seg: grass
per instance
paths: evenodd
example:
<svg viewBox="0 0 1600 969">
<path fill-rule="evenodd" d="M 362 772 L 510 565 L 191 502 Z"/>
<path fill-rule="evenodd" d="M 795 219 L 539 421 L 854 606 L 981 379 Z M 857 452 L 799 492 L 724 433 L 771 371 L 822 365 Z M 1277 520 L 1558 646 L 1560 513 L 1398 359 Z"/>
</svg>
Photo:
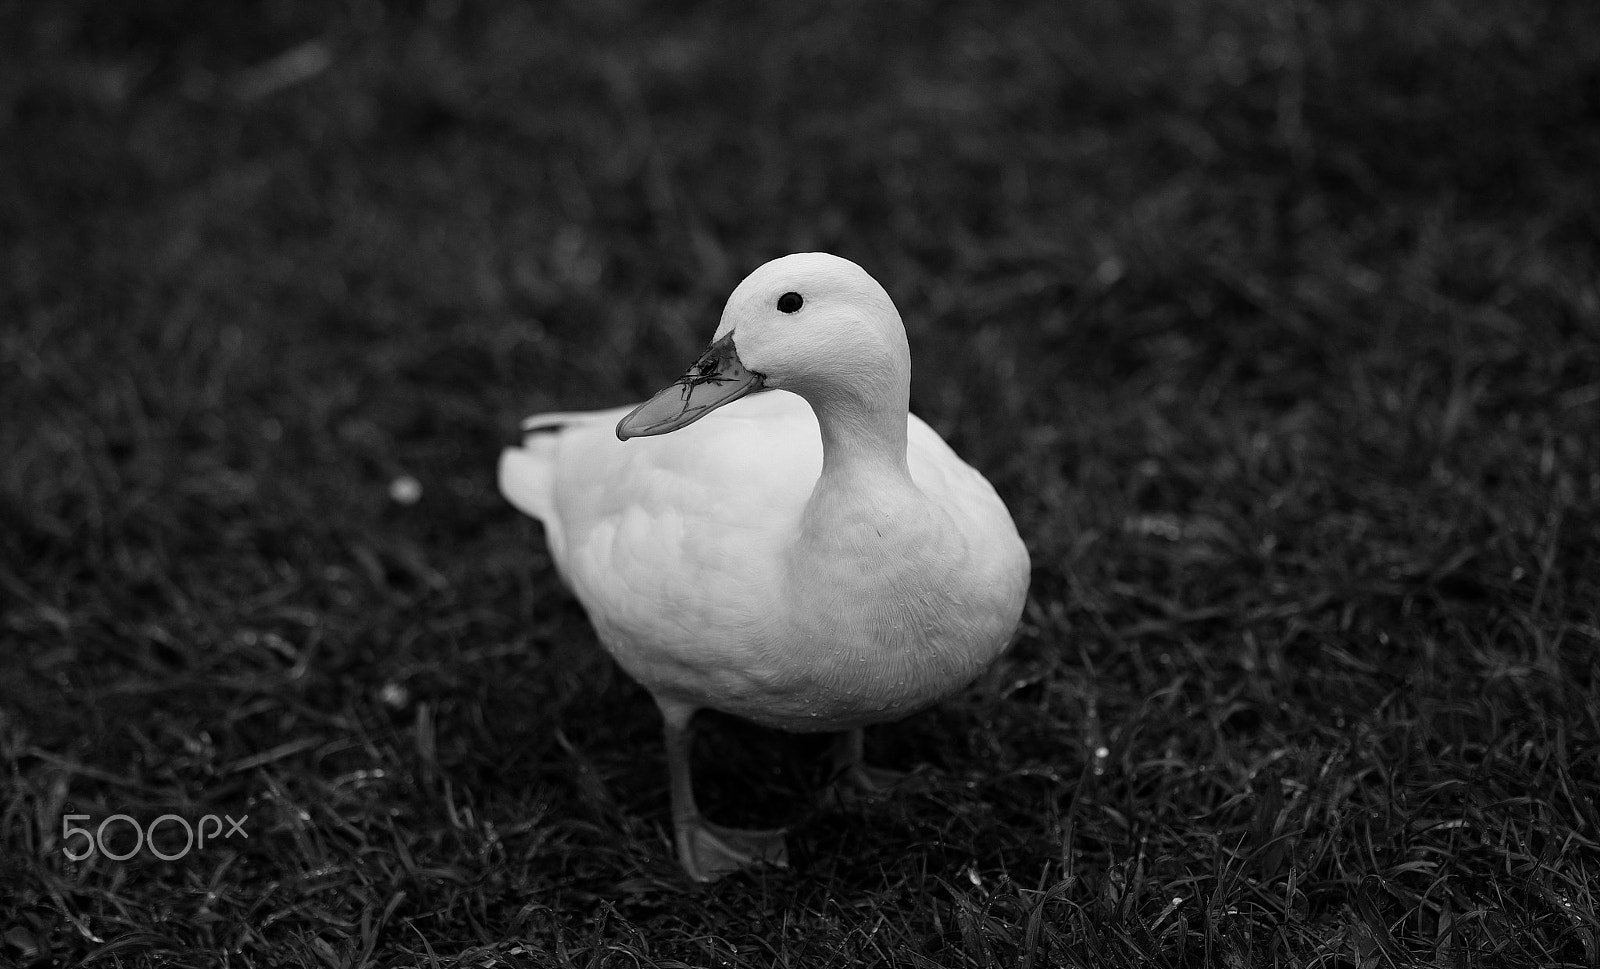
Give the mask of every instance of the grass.
<svg viewBox="0 0 1600 969">
<path fill-rule="evenodd" d="M 1005 16 L 960 5 L 262 3 L 248 19 L 182 0 L 113 6 L 0 3 L 0 414 L 0 964 L 45 965 L 522 966 L 1585 966 L 1600 962 L 1600 616 L 1600 204 L 1600 46 L 1585 4 L 1122 2 L 1029 5 Z M 917 366 L 912 402 L 1008 499 L 1036 563 L 1018 645 L 982 682 L 940 707 L 869 735 L 870 755 L 917 776 L 889 798 L 838 804 L 819 799 L 823 744 L 708 716 L 697 780 L 714 818 L 790 824 L 793 866 L 691 888 L 670 858 L 657 716 L 644 693 L 615 672 L 551 570 L 538 533 L 493 493 L 494 455 L 523 413 L 628 402 L 673 376 L 703 343 L 732 284 L 771 255 L 816 247 L 854 258 L 886 284 L 907 319 Z M 248 839 L 219 839 L 178 859 L 66 860 L 62 817 L 247 815 Z"/>
</svg>

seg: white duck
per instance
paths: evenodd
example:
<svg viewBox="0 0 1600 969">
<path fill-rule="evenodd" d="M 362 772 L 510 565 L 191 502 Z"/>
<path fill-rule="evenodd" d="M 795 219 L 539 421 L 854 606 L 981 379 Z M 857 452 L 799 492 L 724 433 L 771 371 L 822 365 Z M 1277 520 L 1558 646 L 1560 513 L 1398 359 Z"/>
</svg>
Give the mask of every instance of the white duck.
<svg viewBox="0 0 1600 969">
<path fill-rule="evenodd" d="M 909 410 L 910 356 L 902 321 L 885 290 L 858 265 L 833 255 L 804 252 L 758 267 L 730 296 L 711 345 L 683 377 L 637 408 L 534 416 L 525 422 L 523 447 L 505 449 L 499 464 L 499 488 L 514 506 L 543 522 L 553 560 L 589 616 L 603 645 L 627 673 L 651 692 L 663 713 L 676 848 L 686 873 L 702 882 L 756 861 L 785 862 L 782 832 L 740 831 L 703 820 L 692 793 L 689 722 L 705 706 L 789 731 L 845 731 L 838 764 L 848 777 L 870 787 L 875 775 L 861 764 L 861 726 L 906 716 L 970 684 L 1006 647 L 1025 601 L 1030 561 L 1009 513 L 989 483 Z"/>
</svg>

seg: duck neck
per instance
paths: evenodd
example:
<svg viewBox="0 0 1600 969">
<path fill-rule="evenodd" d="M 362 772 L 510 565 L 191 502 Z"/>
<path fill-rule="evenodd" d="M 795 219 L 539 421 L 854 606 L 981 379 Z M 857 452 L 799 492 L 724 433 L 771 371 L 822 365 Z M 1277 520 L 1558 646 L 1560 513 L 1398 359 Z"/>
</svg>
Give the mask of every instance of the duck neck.
<svg viewBox="0 0 1600 969">
<path fill-rule="evenodd" d="M 811 503 L 811 512 L 829 515 L 885 511 L 915 492 L 907 465 L 907 420 L 909 387 L 900 387 L 898 392 L 868 399 L 857 396 L 819 395 L 809 401 L 817 417 L 823 446 L 823 466 Z"/>
</svg>

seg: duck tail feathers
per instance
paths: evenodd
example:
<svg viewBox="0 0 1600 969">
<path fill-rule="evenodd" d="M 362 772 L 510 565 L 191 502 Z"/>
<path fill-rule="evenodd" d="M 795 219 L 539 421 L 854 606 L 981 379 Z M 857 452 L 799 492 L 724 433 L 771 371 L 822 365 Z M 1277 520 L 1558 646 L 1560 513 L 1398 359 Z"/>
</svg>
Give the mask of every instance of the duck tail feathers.
<svg viewBox="0 0 1600 969">
<path fill-rule="evenodd" d="M 503 496 L 520 511 L 548 524 L 554 516 L 554 472 L 559 423 L 534 428 L 524 427 L 526 435 L 521 446 L 506 447 L 501 454 L 498 467 L 498 486 Z"/>
<path fill-rule="evenodd" d="M 613 424 L 632 408 L 625 406 L 595 411 L 555 412 L 534 415 L 522 421 L 520 446 L 507 447 L 501 454 L 498 472 L 499 489 L 506 499 L 519 510 L 544 523 L 552 545 L 558 545 L 560 524 L 555 505 L 556 468 L 563 431 Z"/>
</svg>

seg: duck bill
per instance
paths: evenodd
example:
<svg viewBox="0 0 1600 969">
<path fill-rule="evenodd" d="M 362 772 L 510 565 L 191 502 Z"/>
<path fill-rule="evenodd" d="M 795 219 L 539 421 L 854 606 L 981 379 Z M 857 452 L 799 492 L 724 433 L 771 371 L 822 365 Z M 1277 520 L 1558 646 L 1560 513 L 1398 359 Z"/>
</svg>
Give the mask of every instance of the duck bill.
<svg viewBox="0 0 1600 969">
<path fill-rule="evenodd" d="M 682 377 L 637 407 L 619 422 L 615 431 L 620 440 L 668 433 L 688 426 L 719 407 L 764 388 L 764 375 L 745 368 L 740 361 L 730 332 L 710 345 Z"/>
</svg>

